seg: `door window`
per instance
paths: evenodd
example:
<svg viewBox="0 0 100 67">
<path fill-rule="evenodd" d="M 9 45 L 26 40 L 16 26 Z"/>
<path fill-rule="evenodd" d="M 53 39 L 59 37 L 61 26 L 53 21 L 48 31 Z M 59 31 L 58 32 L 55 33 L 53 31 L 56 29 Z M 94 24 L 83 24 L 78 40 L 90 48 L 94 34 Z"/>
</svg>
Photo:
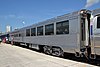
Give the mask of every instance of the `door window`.
<svg viewBox="0 0 100 67">
<path fill-rule="evenodd" d="M 98 17 L 97 20 L 97 28 L 100 28 L 100 17 Z"/>
</svg>

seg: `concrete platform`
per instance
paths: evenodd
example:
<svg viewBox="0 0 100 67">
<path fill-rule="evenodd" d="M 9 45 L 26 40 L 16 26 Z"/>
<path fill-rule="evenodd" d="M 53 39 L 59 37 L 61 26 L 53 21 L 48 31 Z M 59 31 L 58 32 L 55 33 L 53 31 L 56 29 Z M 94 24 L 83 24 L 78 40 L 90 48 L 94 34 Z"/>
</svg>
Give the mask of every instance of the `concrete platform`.
<svg viewBox="0 0 100 67">
<path fill-rule="evenodd" d="M 44 53 L 39 53 L 31 50 L 16 46 L 11 46 L 13 45 L 1 43 L 0 46 L 0 67 L 98 67 L 96 66 L 95 66 L 84 63 L 74 61 L 61 58 L 51 56 L 43 54 Z"/>
</svg>

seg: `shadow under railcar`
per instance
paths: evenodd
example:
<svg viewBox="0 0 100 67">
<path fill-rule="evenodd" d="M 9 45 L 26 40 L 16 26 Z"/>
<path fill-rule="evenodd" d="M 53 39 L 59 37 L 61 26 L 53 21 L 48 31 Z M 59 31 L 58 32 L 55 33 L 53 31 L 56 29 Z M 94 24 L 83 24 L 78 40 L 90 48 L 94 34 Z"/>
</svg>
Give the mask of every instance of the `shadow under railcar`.
<svg viewBox="0 0 100 67">
<path fill-rule="evenodd" d="M 68 53 L 64 53 L 64 59 L 67 59 L 79 62 L 81 62 L 93 65 L 98 66 L 100 66 L 100 56 L 96 56 L 98 57 L 95 59 L 91 59 L 84 57 L 86 56 L 82 57 L 75 57 L 75 54 Z"/>
</svg>

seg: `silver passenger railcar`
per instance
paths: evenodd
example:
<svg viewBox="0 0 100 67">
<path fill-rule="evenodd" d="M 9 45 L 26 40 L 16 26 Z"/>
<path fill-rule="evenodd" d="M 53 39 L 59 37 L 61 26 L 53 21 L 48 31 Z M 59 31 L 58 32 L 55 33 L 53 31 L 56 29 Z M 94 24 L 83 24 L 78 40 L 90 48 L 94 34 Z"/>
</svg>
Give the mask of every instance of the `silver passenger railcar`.
<svg viewBox="0 0 100 67">
<path fill-rule="evenodd" d="M 93 33 L 92 31 L 93 35 L 91 36 L 92 38 L 91 41 L 92 39 L 91 43 L 92 41 L 91 46 L 91 51 L 92 49 L 91 53 L 92 52 L 91 54 L 98 55 L 100 55 L 100 9 L 96 9 L 92 11 L 92 16 L 93 14 L 91 21 L 92 24 L 91 24 L 93 27 Z"/>
<path fill-rule="evenodd" d="M 9 33 L 10 37 L 10 40 L 15 44 L 23 44 L 31 48 L 33 48 L 41 50 L 48 54 L 51 54 L 57 56 L 63 56 L 64 51 L 65 52 L 70 53 L 75 53 L 75 57 L 76 56 L 78 57 L 83 55 L 83 54 L 89 57 L 91 54 L 92 53 L 93 53 L 91 49 L 91 38 L 90 23 L 91 11 L 83 9 L 83 10 L 78 11 L 67 14 L 50 19 L 36 24 L 34 24 L 30 26 L 19 29 Z"/>
</svg>

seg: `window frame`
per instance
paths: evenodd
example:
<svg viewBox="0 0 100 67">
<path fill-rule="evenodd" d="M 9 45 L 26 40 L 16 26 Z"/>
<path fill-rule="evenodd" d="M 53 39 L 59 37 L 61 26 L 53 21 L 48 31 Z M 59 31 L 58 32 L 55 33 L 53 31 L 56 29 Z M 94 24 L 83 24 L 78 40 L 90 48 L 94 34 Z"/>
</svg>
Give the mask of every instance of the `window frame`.
<svg viewBox="0 0 100 67">
<path fill-rule="evenodd" d="M 61 21 L 56 23 L 56 35 L 67 34 L 69 34 L 69 20 L 64 20 L 66 21 Z M 66 23 L 67 23 L 66 25 L 62 25 Z M 66 31 L 67 29 L 67 33 Z M 58 25 L 59 25 L 59 26 L 58 27 Z M 59 33 L 59 31 L 60 31 L 60 32 Z"/>
<path fill-rule="evenodd" d="M 43 27 L 44 28 L 43 26 L 39 26 L 38 28 L 37 26 L 37 36 L 43 36 L 43 31 L 44 33 L 43 29 L 44 31 Z M 38 31 L 41 31 L 42 29 L 42 35 L 41 32 Z M 39 33 L 41 34 L 38 34 Z"/>
<path fill-rule="evenodd" d="M 54 35 L 54 23 L 46 25 L 45 26 L 45 35 Z M 49 28 L 49 32 L 48 30 Z M 51 29 L 51 27 L 52 27 L 52 28 Z M 52 30 L 52 31 L 51 32 L 51 30 Z"/>
<path fill-rule="evenodd" d="M 30 29 L 26 29 L 26 36 L 30 36 Z M 27 33 L 28 31 L 28 35 Z"/>
<path fill-rule="evenodd" d="M 31 36 L 36 36 L 36 28 L 31 28 Z M 34 32 L 33 33 L 33 31 L 34 31 Z"/>
</svg>

